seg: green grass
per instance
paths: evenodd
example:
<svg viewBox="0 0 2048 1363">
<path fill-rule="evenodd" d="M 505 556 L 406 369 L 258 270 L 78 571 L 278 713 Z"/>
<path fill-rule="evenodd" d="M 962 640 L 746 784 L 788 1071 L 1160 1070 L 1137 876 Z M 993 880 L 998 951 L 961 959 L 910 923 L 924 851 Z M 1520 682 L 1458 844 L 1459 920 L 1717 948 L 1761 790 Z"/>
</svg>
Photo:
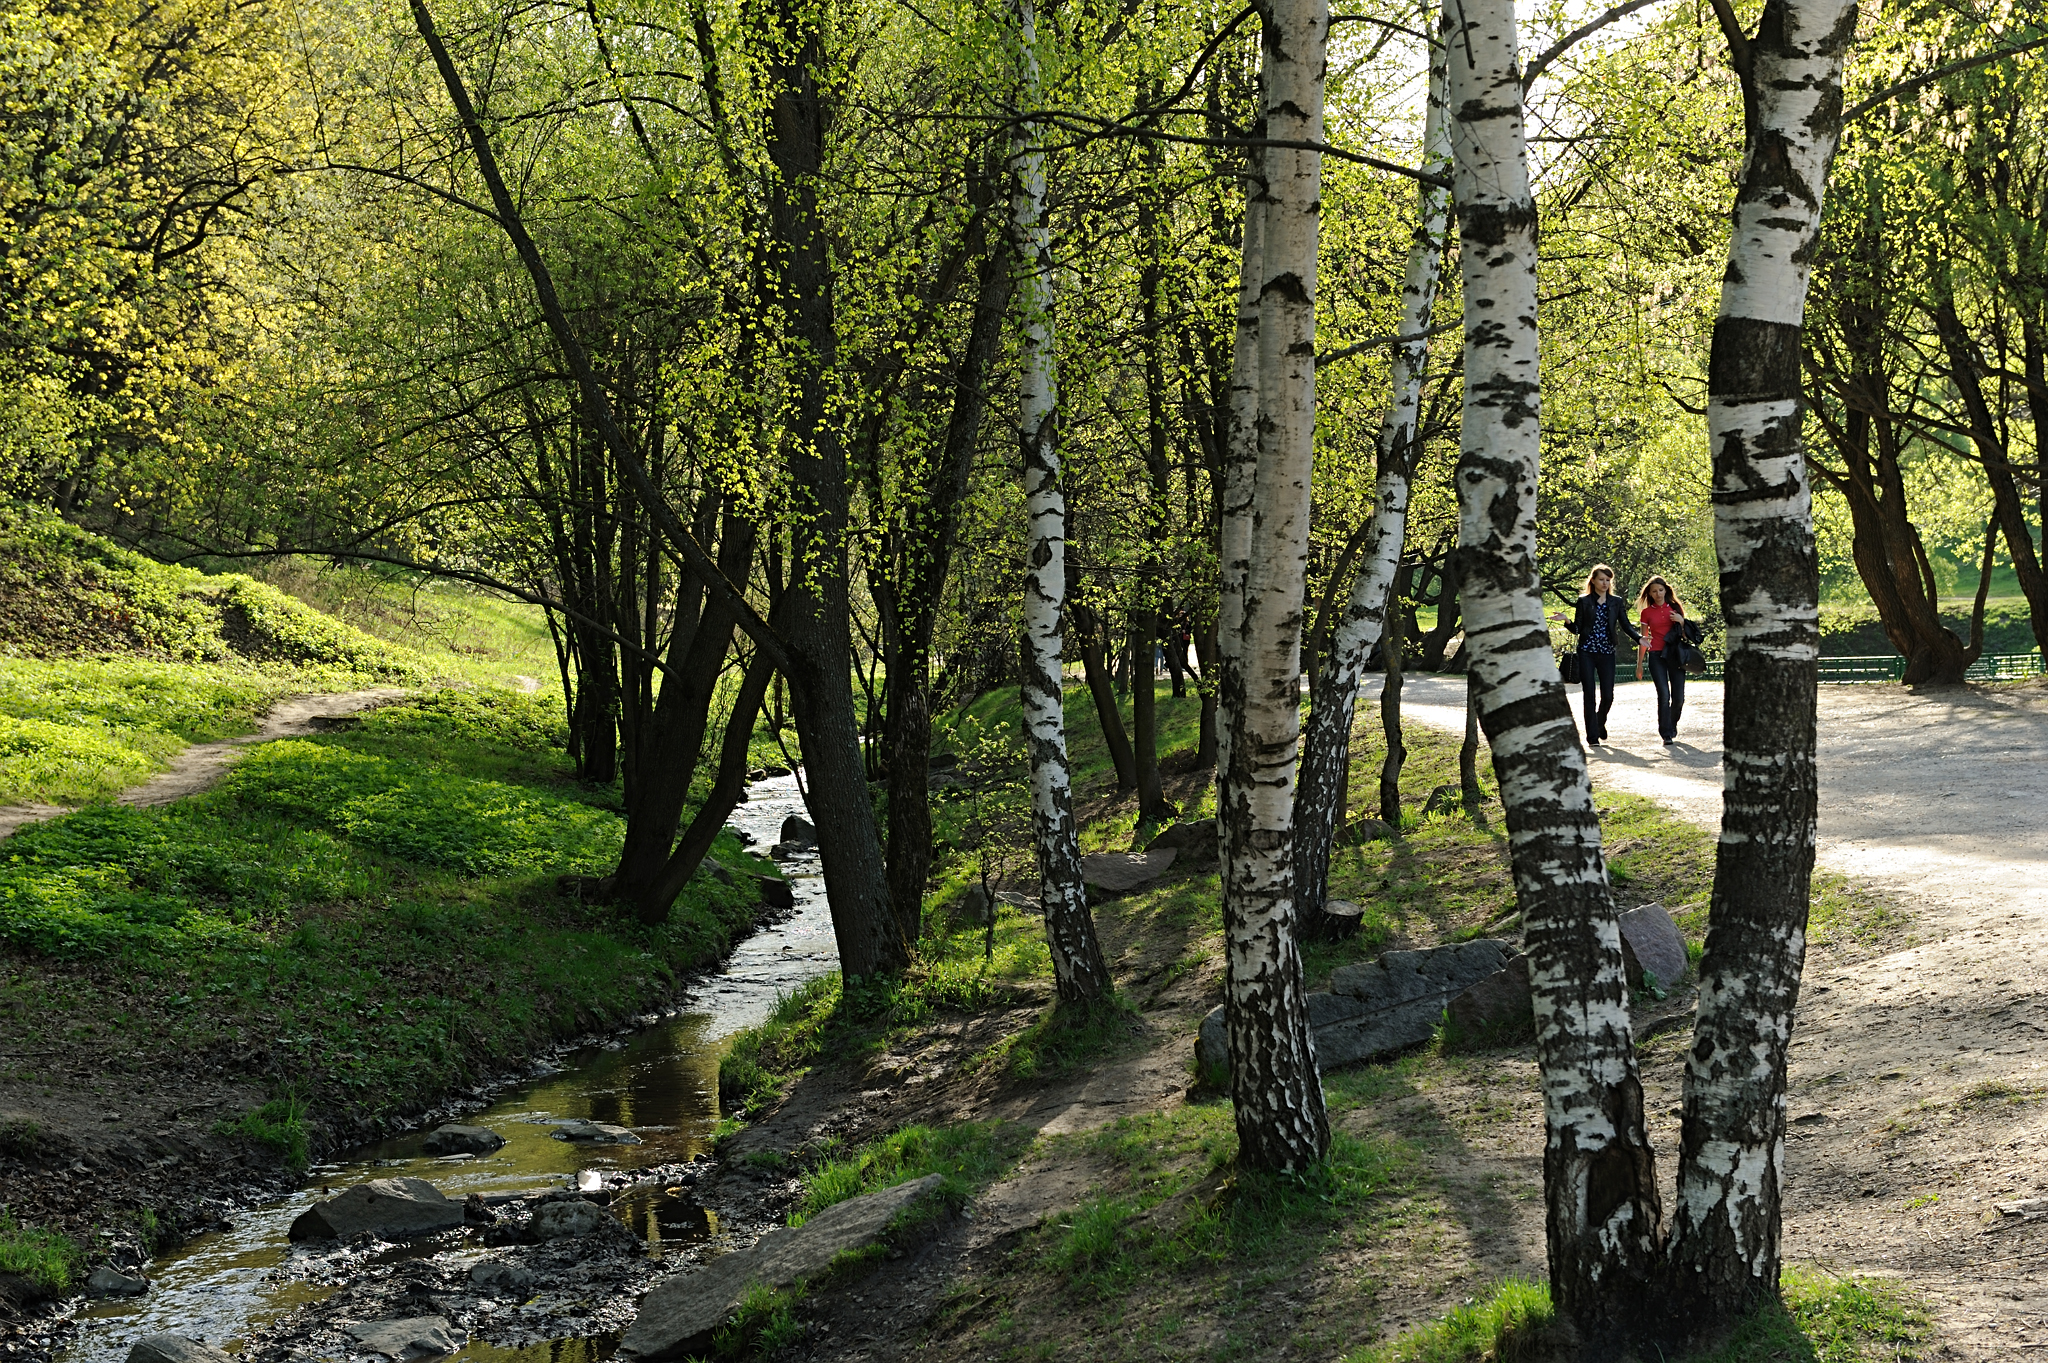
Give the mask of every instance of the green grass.
<svg viewBox="0 0 2048 1363">
<path fill-rule="evenodd" d="M 806 1329 L 794 1312 L 806 1295 L 804 1286 L 783 1290 L 756 1283 L 749 1286 L 731 1317 L 714 1332 L 712 1356 L 721 1359 L 749 1357 L 771 1354 L 801 1339 Z"/>
<path fill-rule="evenodd" d="M 1499 1285 L 1486 1298 L 1454 1310 L 1442 1320 L 1407 1333 L 1390 1342 L 1346 1354 L 1344 1363 L 1475 1363 L 1484 1358 L 1506 1363 L 1524 1355 L 1519 1343 L 1541 1333 L 1553 1322 L 1554 1314 L 1547 1285 L 1510 1280 Z"/>
<path fill-rule="evenodd" d="M 78 1245 L 62 1233 L 34 1227 L 23 1227 L 4 1211 L 0 1209 L 0 1274 L 23 1276 L 52 1293 L 66 1293 L 78 1280 L 83 1268 L 84 1256 Z"/>
<path fill-rule="evenodd" d="M 295 1093 L 288 1093 L 233 1121 L 224 1120 L 216 1125 L 215 1135 L 250 1139 L 275 1151 L 293 1169 L 304 1169 L 309 1161 L 309 1134 L 306 1122 L 306 1105 Z"/>
<path fill-rule="evenodd" d="M 1896 1363 L 1921 1357 L 1917 1347 L 1931 1334 L 1927 1312 L 1895 1285 L 1873 1280 L 1835 1277 L 1801 1267 L 1788 1267 L 1781 1278 L 1781 1300 L 1763 1308 L 1739 1325 L 1721 1346 L 1686 1356 L 1687 1363 Z M 1554 1316 L 1547 1285 L 1509 1280 L 1485 1297 L 1393 1340 L 1347 1354 L 1344 1363 L 1475 1363 L 1552 1357 L 1543 1337 Z"/>
<path fill-rule="evenodd" d="M 96 807 L 21 831 L 0 846 L 0 1027 L 30 1052 L 60 1041 L 109 1048 L 108 1067 L 147 1063 L 136 1041 L 193 1054 L 218 1048 L 298 1094 L 314 1111 L 331 1104 L 368 1112 L 391 1110 L 554 1038 L 627 1018 L 724 950 L 759 912 L 753 890 L 699 876 L 662 926 L 642 928 L 625 909 L 560 894 L 558 874 L 606 870 L 619 845 L 621 819 L 603 804 L 613 796 L 578 786 L 558 748 L 560 704 L 504 692 L 438 693 L 326 735 L 259 747 L 214 791 L 158 809 Z M 723 834 L 713 853 L 731 865 L 773 872 Z M 31 1082 L 25 1061 L 0 1083 Z M 286 1129 L 275 1112 L 258 1121 Z"/>
<path fill-rule="evenodd" d="M 1034 1142 L 1030 1132 L 1016 1123 L 997 1122 L 979 1123 L 968 1122 L 941 1126 L 914 1125 L 895 1131 L 842 1157 L 830 1159 L 802 1178 L 803 1195 L 789 1222 L 795 1226 L 831 1206 L 862 1195 L 935 1174 L 942 1175 L 940 1201 L 955 1208 L 964 1204 L 972 1195 L 1011 1169 Z"/>
</svg>

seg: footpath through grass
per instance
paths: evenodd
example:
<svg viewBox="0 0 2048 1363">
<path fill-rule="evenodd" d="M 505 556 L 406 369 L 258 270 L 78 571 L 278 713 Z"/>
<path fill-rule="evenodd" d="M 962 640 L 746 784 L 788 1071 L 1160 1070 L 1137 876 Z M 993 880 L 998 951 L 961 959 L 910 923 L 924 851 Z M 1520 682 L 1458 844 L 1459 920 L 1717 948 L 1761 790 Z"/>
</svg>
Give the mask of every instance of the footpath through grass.
<svg viewBox="0 0 2048 1363">
<path fill-rule="evenodd" d="M 212 792 L 154 810 L 101 806 L 22 830 L 0 845 L 0 1022 L 25 1054 L 92 1051 L 108 1071 L 148 1064 L 152 1053 L 214 1060 L 236 1074 L 269 1076 L 275 1105 L 243 1120 L 246 1131 L 303 1159 L 303 1115 L 331 1110 L 366 1116 L 403 1107 L 561 1035 L 621 1021 L 663 995 L 682 973 L 713 961 L 759 912 L 754 891 L 701 876 L 688 887 L 664 927 L 643 928 L 621 907 L 584 902 L 557 890 L 558 875 L 608 871 L 623 834 L 609 794 L 575 785 L 562 752 L 560 702 L 489 692 L 438 692 L 319 737 L 261 745 Z M 0 1082 L 33 1096 L 36 1060 L 0 1061 Z M 713 856 L 760 872 L 773 870 L 722 834 Z"/>
</svg>

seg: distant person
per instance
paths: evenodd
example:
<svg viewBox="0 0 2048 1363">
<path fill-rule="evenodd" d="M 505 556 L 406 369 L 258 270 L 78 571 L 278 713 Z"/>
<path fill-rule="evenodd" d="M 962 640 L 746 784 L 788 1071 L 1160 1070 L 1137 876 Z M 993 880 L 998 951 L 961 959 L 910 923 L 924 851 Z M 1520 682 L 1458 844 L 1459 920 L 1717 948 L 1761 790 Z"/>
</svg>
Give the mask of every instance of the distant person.
<svg viewBox="0 0 2048 1363">
<path fill-rule="evenodd" d="M 1682 652 L 1686 639 L 1686 619 L 1682 605 L 1666 580 L 1654 575 L 1645 582 L 1637 602 L 1642 641 L 1636 664 L 1636 680 L 1643 680 L 1646 657 L 1650 676 L 1656 689 L 1659 733 L 1666 747 L 1674 743 L 1684 701 L 1685 670 Z"/>
<path fill-rule="evenodd" d="M 1589 744 L 1599 745 L 1606 739 L 1606 721 L 1614 698 L 1616 641 L 1624 635 L 1639 643 L 1641 636 L 1628 620 L 1625 604 L 1611 593 L 1615 576 L 1610 566 L 1600 563 L 1592 568 L 1571 618 L 1561 613 L 1551 616 L 1577 636 L 1584 704 L 1586 737 Z"/>
</svg>

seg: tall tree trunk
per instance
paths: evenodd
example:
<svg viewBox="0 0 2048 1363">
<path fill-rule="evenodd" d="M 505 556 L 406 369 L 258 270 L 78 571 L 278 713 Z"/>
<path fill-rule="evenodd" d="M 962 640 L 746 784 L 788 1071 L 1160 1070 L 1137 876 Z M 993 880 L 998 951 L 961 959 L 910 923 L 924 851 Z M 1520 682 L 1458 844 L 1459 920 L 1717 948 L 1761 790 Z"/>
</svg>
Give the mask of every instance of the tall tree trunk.
<svg viewBox="0 0 2048 1363">
<path fill-rule="evenodd" d="M 1344 813 L 1338 801 L 1348 782 L 1349 746 L 1361 676 L 1383 630 L 1392 582 L 1403 548 L 1411 477 L 1416 453 L 1429 328 L 1439 284 L 1447 234 L 1449 193 L 1424 183 L 1418 188 L 1417 215 L 1405 267 L 1398 342 L 1394 350 L 1390 403 L 1378 436 L 1375 502 L 1372 522 L 1341 618 L 1335 624 L 1312 678 L 1312 706 L 1304 735 L 1296 813 L 1296 890 L 1303 933 L 1323 931 L 1328 871 L 1337 826 Z M 1430 63 L 1423 154 L 1423 168 L 1447 174 L 1451 156 L 1450 125 L 1445 107 L 1446 43 L 1438 42 Z M 1446 23 L 1438 23 L 1440 40 L 1450 31 Z"/>
<path fill-rule="evenodd" d="M 1531 963 L 1538 1056 L 1546 1099 L 1545 1181 L 1548 1259 L 1553 1297 L 1596 1357 L 1638 1306 L 1637 1291 L 1656 1259 L 1660 1209 L 1632 1042 L 1617 916 L 1610 895 L 1585 760 L 1550 647 L 1542 609 L 1535 522 L 1540 444 L 1538 364 L 1536 209 L 1529 187 L 1513 0 L 1465 0 L 1450 37 L 1449 104 L 1458 125 L 1455 181 L 1465 316 L 1465 390 L 1459 470 L 1460 547 L 1455 554 L 1478 704 L 1506 809 L 1513 869 Z"/>
<path fill-rule="evenodd" d="M 1724 809 L 1693 1045 L 1689 1052 L 1670 1264 L 1681 1318 L 1708 1330 L 1731 1322 L 1777 1291 L 1781 1249 L 1786 1063 L 1801 972 L 1815 841 L 1818 575 L 1802 420 L 1801 362 L 1805 303 L 1827 174 L 1839 133 L 1843 61 L 1857 22 L 1855 0 L 1768 0 L 1753 38 L 1731 29 L 1731 45 L 1745 94 L 1746 148 L 1736 194 L 1728 261 L 1709 359 L 1708 418 L 1721 597 L 1727 621 L 1724 722 Z"/>
<path fill-rule="evenodd" d="M 1065 509 L 1057 440 L 1057 363 L 1052 304 L 1054 264 L 1047 221 L 1044 158 L 1035 123 L 1020 127 L 1012 161 L 1016 182 L 1011 214 L 1020 319 L 1019 440 L 1024 472 L 1028 527 L 1022 651 L 1022 704 L 1031 767 L 1033 824 L 1040 873 L 1042 906 L 1058 996 L 1062 1003 L 1083 1003 L 1108 996 L 1113 984 L 1096 938 L 1082 879 L 1063 715 L 1061 615 L 1066 592 Z M 1021 104 L 1034 109 L 1040 100 L 1038 42 L 1033 0 L 1015 0 Z"/>
<path fill-rule="evenodd" d="M 1257 461 L 1249 510 L 1257 533 L 1243 532 L 1249 547 L 1234 656 L 1224 673 L 1223 709 L 1230 732 L 1229 775 L 1221 817 L 1228 830 L 1224 891 L 1227 1023 L 1239 1158 L 1246 1167 L 1298 1171 L 1323 1160 L 1331 1137 L 1308 1019 L 1295 926 L 1294 781 L 1299 729 L 1299 666 L 1315 428 L 1315 307 L 1321 194 L 1320 152 L 1274 146 L 1264 150 L 1264 191 L 1249 211 L 1264 215 L 1259 290 Z M 1325 0 L 1276 0 L 1265 10 L 1262 43 L 1266 135 L 1278 142 L 1317 144 L 1322 140 L 1328 9 Z"/>
<path fill-rule="evenodd" d="M 1478 773 L 1478 755 L 1480 732 L 1476 684 L 1469 670 L 1466 675 L 1466 688 L 1465 729 L 1460 751 L 1459 764 L 1461 799 L 1466 806 L 1476 808 L 1483 800 L 1483 791 Z"/>
<path fill-rule="evenodd" d="M 2009 444 L 1983 390 L 1981 374 L 1986 367 L 1958 315 L 1952 297 L 1943 297 L 1934 309 L 1934 320 L 1949 358 L 1951 376 L 1963 398 L 1973 443 L 1994 495 L 1994 507 L 2021 590 L 2028 601 L 2033 632 L 2044 654 L 2048 658 L 2048 577 L 2035 550 L 2025 504 L 2017 483 Z"/>
<path fill-rule="evenodd" d="M 1065 607 L 1077 636 L 1085 682 L 1097 715 L 1098 724 L 1111 757 L 1119 792 L 1137 789 L 1136 757 L 1122 719 L 1112 678 L 1104 654 L 1105 625 L 1100 615 L 1077 597 L 1078 573 L 1069 567 L 1066 579 Z"/>
<path fill-rule="evenodd" d="M 650 924 L 665 921 L 675 900 L 693 877 L 743 794 L 753 732 L 774 669 L 758 651 L 744 673 L 732 710 L 728 716 L 712 787 L 649 889 L 640 897 L 639 920 Z"/>
<path fill-rule="evenodd" d="M 1405 641 L 1403 616 L 1396 610 L 1388 623 L 1383 650 L 1385 677 L 1380 706 L 1381 720 L 1386 746 L 1378 784 L 1380 818 L 1397 829 L 1401 826 L 1400 776 L 1407 754 L 1402 738 L 1401 705 Z"/>
<path fill-rule="evenodd" d="M 983 260 L 968 335 L 953 377 L 953 403 L 946 433 L 923 504 L 910 511 L 902 558 L 902 580 L 895 594 L 898 658 L 887 677 L 888 875 L 893 905 L 906 940 L 918 941 L 932 853 L 932 831 L 928 785 L 931 732 L 931 650 L 956 532 L 958 506 L 964 496 L 986 406 L 986 388 L 1000 349 L 1015 273 L 1008 249 L 992 248 Z"/>
<path fill-rule="evenodd" d="M 1164 286 L 1166 246 L 1159 180 L 1164 170 L 1164 145 L 1154 139 L 1145 145 L 1145 166 L 1149 182 L 1141 188 L 1137 214 L 1142 260 L 1139 276 L 1141 326 L 1145 351 L 1144 374 L 1147 404 L 1147 437 L 1144 449 L 1149 497 L 1142 540 L 1143 552 L 1129 626 L 1133 663 L 1133 735 L 1140 822 L 1168 819 L 1175 812 L 1164 798 L 1158 763 L 1156 690 L 1165 555 L 1160 546 L 1165 539 L 1170 508 L 1171 477 L 1165 409 L 1166 387 L 1160 294 Z M 1161 95 L 1155 81 L 1147 90 L 1147 104 L 1157 104 Z"/>
</svg>

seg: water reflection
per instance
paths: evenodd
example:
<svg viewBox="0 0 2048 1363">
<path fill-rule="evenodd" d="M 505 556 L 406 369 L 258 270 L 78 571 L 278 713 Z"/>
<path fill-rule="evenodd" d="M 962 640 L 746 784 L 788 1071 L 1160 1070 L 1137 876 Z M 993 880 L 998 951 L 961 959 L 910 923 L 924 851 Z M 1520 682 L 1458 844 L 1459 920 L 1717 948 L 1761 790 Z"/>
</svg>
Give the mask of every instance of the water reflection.
<svg viewBox="0 0 2048 1363">
<path fill-rule="evenodd" d="M 144 1270 L 154 1286 L 143 1298 L 92 1303 L 80 1312 L 81 1329 L 66 1352 L 66 1363 L 120 1363 L 134 1340 L 168 1330 L 233 1350 L 253 1331 L 335 1290 L 304 1276 L 312 1261 L 286 1242 L 289 1223 L 314 1202 L 369 1179 L 402 1176 L 426 1179 L 451 1198 L 537 1192 L 574 1185 L 579 1172 L 614 1174 L 685 1162 L 707 1149 L 718 1114 L 717 1067 L 729 1035 L 764 1018 L 778 995 L 837 967 L 836 946 L 817 860 L 813 856 L 787 866 L 797 905 L 794 916 L 743 941 L 722 972 L 691 991 L 694 1008 L 633 1037 L 558 1057 L 563 1068 L 503 1094 L 489 1109 L 461 1120 L 495 1130 L 507 1143 L 487 1157 L 425 1156 L 421 1131 L 352 1152 L 346 1161 L 317 1169 L 305 1187 L 284 1199 L 239 1213 L 233 1231 L 208 1233 L 155 1260 Z M 716 1217 L 694 1203 L 681 1181 L 626 1190 L 611 1208 L 651 1246 L 698 1243 L 717 1233 Z M 617 1340 L 602 1336 L 508 1349 L 473 1341 L 457 1357 L 488 1363 L 597 1363 L 611 1357 Z M 783 818 L 802 809 L 792 777 L 757 783 L 731 820 L 763 847 L 777 841 Z M 595 1144 L 554 1139 L 555 1130 L 578 1118 L 630 1128 L 640 1145 Z M 375 1263 L 449 1252 L 445 1242 L 374 1250 Z M 480 1257 L 483 1248 L 471 1236 L 463 1250 Z"/>
</svg>

